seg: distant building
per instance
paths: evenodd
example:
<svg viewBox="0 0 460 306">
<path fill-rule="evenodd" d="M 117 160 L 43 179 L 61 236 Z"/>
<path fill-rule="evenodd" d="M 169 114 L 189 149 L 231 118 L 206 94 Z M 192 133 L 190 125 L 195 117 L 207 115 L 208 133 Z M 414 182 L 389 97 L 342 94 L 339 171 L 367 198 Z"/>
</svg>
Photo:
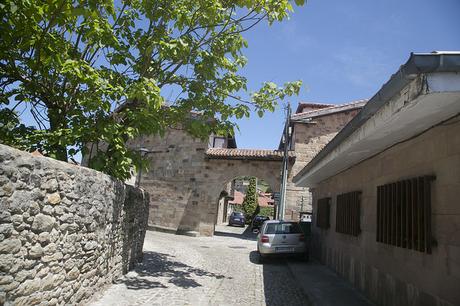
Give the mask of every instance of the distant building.
<svg viewBox="0 0 460 306">
<path fill-rule="evenodd" d="M 258 205 L 261 207 L 273 207 L 274 205 L 274 201 L 272 197 L 272 194 L 266 193 L 259 193 L 258 196 Z M 235 190 L 233 197 L 229 202 L 230 205 L 242 205 L 244 200 L 245 195 L 241 192 Z"/>
<path fill-rule="evenodd" d="M 312 254 L 322 262 L 335 270 L 375 302 L 382 305 L 460 305 L 460 206 L 459 202 L 460 180 L 460 53 L 442 53 L 412 54 L 409 59 L 372 98 L 355 118 L 322 149 L 294 178 L 294 184 L 312 189 L 313 196 Z"/>
<path fill-rule="evenodd" d="M 313 103 L 299 103 L 296 112 L 291 117 L 291 144 L 290 149 L 296 157 L 289 174 L 286 193 L 285 219 L 299 220 L 301 212 L 312 212 L 312 207 L 311 194 L 307 188 L 295 184 L 292 180 L 307 163 L 351 120 L 358 114 L 362 107 L 366 104 L 367 100 L 360 100 L 340 105 Z M 280 142 L 279 150 L 283 150 L 284 144 Z"/>
<path fill-rule="evenodd" d="M 217 219 L 217 224 L 220 224 L 228 222 L 228 218 L 231 213 L 236 210 L 240 210 L 244 200 L 245 193 L 235 189 L 231 189 L 232 184 L 228 184 L 227 192 L 223 193 L 219 201 L 219 205 Z M 265 207 L 274 208 L 274 201 L 271 193 L 258 192 L 258 205 L 261 207 Z"/>
</svg>

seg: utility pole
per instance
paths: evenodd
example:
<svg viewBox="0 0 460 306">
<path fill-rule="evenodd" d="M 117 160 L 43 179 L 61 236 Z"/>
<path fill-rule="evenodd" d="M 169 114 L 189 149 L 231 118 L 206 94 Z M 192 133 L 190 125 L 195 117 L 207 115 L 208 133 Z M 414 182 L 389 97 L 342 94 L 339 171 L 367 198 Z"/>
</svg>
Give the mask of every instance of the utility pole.
<svg viewBox="0 0 460 306">
<path fill-rule="evenodd" d="M 290 143 L 290 137 L 289 133 L 291 112 L 290 103 L 288 103 L 287 108 L 287 116 L 285 125 L 284 136 L 284 152 L 282 168 L 282 181 L 281 188 L 280 201 L 278 213 L 278 219 L 283 221 L 285 213 L 286 191 L 287 180 L 288 174 L 288 154 Z"/>
</svg>

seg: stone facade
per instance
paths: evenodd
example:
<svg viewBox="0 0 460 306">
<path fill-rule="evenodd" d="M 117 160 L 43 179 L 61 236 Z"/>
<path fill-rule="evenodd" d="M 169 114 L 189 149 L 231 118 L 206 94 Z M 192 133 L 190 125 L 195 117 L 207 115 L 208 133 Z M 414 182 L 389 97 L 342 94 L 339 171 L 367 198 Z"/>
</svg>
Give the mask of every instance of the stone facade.
<svg viewBox="0 0 460 306">
<path fill-rule="evenodd" d="M 281 164 L 281 160 L 266 160 L 211 159 L 206 156 L 206 152 L 209 147 L 209 142 L 193 138 L 183 130 L 170 129 L 162 136 L 138 138 L 131 146 L 145 148 L 150 151 L 145 155 L 150 164 L 149 170 L 141 175 L 140 186 L 150 194 L 150 210 L 149 225 L 155 229 L 173 231 L 178 233 L 187 232 L 196 232 L 202 235 L 212 235 L 217 221 L 219 196 L 226 187 L 228 183 L 238 176 L 255 176 L 267 182 L 273 190 L 279 190 Z"/>
<path fill-rule="evenodd" d="M 382 305 L 460 305 L 460 208 L 458 197 L 460 186 L 460 123 L 458 116 L 405 142 L 396 145 L 320 183 L 313 191 L 314 204 L 320 198 L 331 197 L 330 228 L 326 230 L 313 226 L 312 248 L 316 257 L 347 279 L 374 301 Z M 436 175 L 431 187 L 431 208 L 432 236 L 436 244 L 430 254 L 376 242 L 377 186 L 403 179 L 425 175 Z M 361 233 L 356 237 L 335 232 L 336 195 L 353 190 L 362 190 L 360 218 Z"/>
<path fill-rule="evenodd" d="M 35 157 L 27 153 L 0 144 L 0 305 L 33 305 L 41 303 L 48 305 L 82 304 L 89 300 L 93 294 L 115 280 L 134 266 L 142 257 L 142 249 L 147 222 L 149 197 L 140 190 L 125 185 L 100 172 L 44 157 Z"/>
<path fill-rule="evenodd" d="M 254 150 L 253 158 L 239 158 L 232 149 L 224 149 L 216 154 L 230 154 L 213 159 L 207 157 L 206 152 L 215 142 L 212 135 L 210 140 L 195 139 L 180 129 L 169 129 L 163 137 L 142 137 L 129 144 L 134 148 L 143 148 L 149 161 L 149 170 L 141 175 L 140 186 L 150 193 L 150 210 L 149 224 L 153 229 L 177 232 L 195 232 L 205 235 L 213 235 L 215 223 L 224 223 L 225 197 L 219 197 L 233 179 L 240 176 L 254 176 L 267 182 L 273 191 L 280 191 L 281 159 L 261 159 L 258 150 Z M 342 105 L 337 111 L 334 105 L 322 105 L 322 109 L 333 109 L 330 113 L 313 116 L 314 120 L 308 123 L 293 122 L 293 146 L 295 158 L 290 160 L 286 204 L 286 219 L 298 219 L 300 210 L 311 211 L 311 198 L 309 190 L 292 184 L 292 179 L 359 111 L 360 106 L 344 110 Z M 221 145 L 225 147 L 230 142 L 222 140 Z M 303 107 L 302 112 L 309 110 Z"/>
<path fill-rule="evenodd" d="M 319 117 L 315 117 L 310 123 L 302 123 L 293 121 L 292 128 L 292 143 L 291 148 L 295 153 L 296 158 L 288 177 L 286 192 L 286 198 L 285 219 L 289 219 L 298 220 L 300 212 L 312 212 L 312 203 L 311 194 L 308 188 L 298 186 L 291 181 L 319 151 L 360 111 L 360 108 L 350 110 L 330 113 Z M 330 106 L 332 109 L 336 106 Z M 329 108 L 322 108 L 324 110 Z"/>
</svg>

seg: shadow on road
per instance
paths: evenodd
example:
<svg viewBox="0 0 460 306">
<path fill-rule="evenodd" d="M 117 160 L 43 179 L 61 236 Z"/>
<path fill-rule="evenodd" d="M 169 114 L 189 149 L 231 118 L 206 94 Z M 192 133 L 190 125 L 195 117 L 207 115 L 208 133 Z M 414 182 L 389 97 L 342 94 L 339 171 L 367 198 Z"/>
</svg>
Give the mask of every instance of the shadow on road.
<svg viewBox="0 0 460 306">
<path fill-rule="evenodd" d="M 183 288 L 197 287 L 202 286 L 195 280 L 197 276 L 202 277 L 204 276 L 219 279 L 227 278 L 226 276 L 190 266 L 181 262 L 173 260 L 174 257 L 167 254 L 145 251 L 142 264 L 139 265 L 133 270 L 138 274 L 133 276 L 128 275 L 116 281 L 116 283 L 124 283 L 128 289 L 137 290 L 141 289 L 162 288 L 167 288 L 168 286 L 161 282 L 157 281 L 153 281 L 148 278 L 159 278 L 166 279 L 164 282 Z"/>
<path fill-rule="evenodd" d="M 267 306 L 278 306 L 289 305 L 291 306 L 296 305 L 300 306 L 307 305 L 311 305 L 310 301 L 295 281 L 291 271 L 290 270 L 287 265 L 287 261 L 299 261 L 299 259 L 293 258 L 285 258 L 281 257 L 265 258 L 262 264 L 260 261 L 258 251 L 252 251 L 249 255 L 249 260 L 255 264 L 262 265 L 265 302 Z"/>
<path fill-rule="evenodd" d="M 230 237 L 242 239 L 247 240 L 256 241 L 257 239 L 257 234 L 254 233 L 253 234 L 250 226 L 247 226 L 242 234 L 224 231 L 217 231 L 217 229 L 214 233 L 215 236 Z"/>
</svg>

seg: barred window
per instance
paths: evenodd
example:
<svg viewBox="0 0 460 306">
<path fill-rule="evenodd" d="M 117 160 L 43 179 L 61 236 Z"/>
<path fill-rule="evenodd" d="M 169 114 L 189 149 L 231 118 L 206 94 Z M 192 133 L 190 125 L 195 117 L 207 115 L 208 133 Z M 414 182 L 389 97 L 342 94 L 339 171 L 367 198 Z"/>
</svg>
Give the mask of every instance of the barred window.
<svg viewBox="0 0 460 306">
<path fill-rule="evenodd" d="M 347 234 L 355 236 L 358 236 L 361 231 L 360 228 L 360 213 L 361 191 L 354 191 L 343 194 L 337 195 L 336 225 L 336 232 Z"/>
<path fill-rule="evenodd" d="M 331 198 L 322 198 L 317 201 L 317 209 L 316 222 L 316 226 L 323 229 L 328 229 L 330 226 L 330 220 L 329 222 L 330 216 L 330 204 Z"/>
<path fill-rule="evenodd" d="M 431 182 L 436 178 L 433 176 L 422 176 L 387 184 L 377 187 L 377 226 L 376 241 L 382 243 L 393 245 L 399 247 L 411 249 L 431 254 L 432 248 L 431 217 Z"/>
</svg>

